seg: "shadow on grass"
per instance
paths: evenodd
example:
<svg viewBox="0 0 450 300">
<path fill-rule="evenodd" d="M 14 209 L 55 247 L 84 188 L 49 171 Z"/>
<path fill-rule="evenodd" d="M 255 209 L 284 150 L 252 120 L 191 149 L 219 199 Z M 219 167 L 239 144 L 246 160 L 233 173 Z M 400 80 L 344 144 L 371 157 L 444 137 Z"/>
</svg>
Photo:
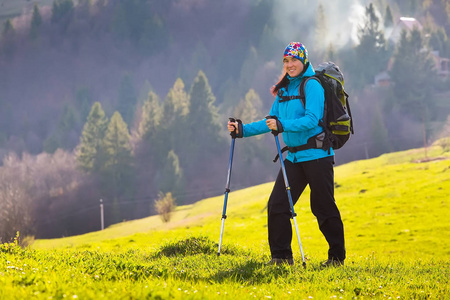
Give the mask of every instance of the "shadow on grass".
<svg viewBox="0 0 450 300">
<path fill-rule="evenodd" d="M 285 264 L 277 266 L 269 265 L 253 259 L 251 259 L 236 265 L 232 268 L 229 268 L 225 270 L 220 270 L 210 277 L 209 280 L 219 283 L 231 281 L 248 284 L 255 284 L 268 283 L 276 280 L 280 277 L 286 278 L 298 269 L 298 267 Z"/>
<path fill-rule="evenodd" d="M 217 256 L 218 244 L 210 240 L 206 237 L 201 236 L 199 237 L 189 237 L 185 239 L 167 243 L 160 248 L 156 253 L 151 256 L 156 261 L 165 257 L 169 259 L 170 263 L 164 268 L 159 267 L 156 276 L 180 278 L 188 280 L 198 281 L 215 282 L 219 283 L 226 282 L 236 282 L 244 284 L 254 284 L 267 283 L 278 280 L 280 278 L 296 278 L 302 280 L 316 271 L 321 270 L 320 265 L 314 264 L 308 265 L 305 270 L 300 260 L 292 266 L 287 264 L 275 265 L 268 265 L 268 261 L 262 262 L 264 258 L 258 257 L 248 251 L 235 246 L 226 245 L 221 250 L 221 255 Z M 178 269 L 183 269 L 183 272 L 179 272 Z"/>
</svg>

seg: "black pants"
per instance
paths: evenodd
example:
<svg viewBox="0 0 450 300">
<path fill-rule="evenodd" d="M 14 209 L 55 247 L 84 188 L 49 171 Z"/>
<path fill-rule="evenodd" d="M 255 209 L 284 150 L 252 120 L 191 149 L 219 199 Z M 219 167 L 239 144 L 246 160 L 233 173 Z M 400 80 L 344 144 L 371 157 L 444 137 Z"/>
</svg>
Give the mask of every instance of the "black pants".
<svg viewBox="0 0 450 300">
<path fill-rule="evenodd" d="M 310 200 L 310 204 L 312 212 L 318 220 L 319 227 L 329 245 L 328 258 L 332 259 L 345 260 L 345 254 L 344 231 L 340 213 L 335 203 L 334 194 L 334 172 L 333 168 L 334 160 L 333 156 L 320 159 L 295 164 L 285 159 L 285 164 L 286 172 L 290 186 L 293 203 L 295 204 L 307 185 L 309 184 L 311 191 Z M 280 170 L 268 202 L 268 230 L 269 244 L 272 258 L 292 258 L 292 251 L 291 247 L 292 235 L 292 228 L 290 220 L 291 216 L 290 207 L 282 172 Z"/>
</svg>

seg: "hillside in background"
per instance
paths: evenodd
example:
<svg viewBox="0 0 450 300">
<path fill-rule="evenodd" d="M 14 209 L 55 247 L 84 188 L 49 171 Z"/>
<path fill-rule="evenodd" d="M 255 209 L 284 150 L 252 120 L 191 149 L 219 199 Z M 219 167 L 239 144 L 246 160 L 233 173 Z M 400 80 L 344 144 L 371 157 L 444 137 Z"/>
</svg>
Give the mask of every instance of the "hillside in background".
<svg viewBox="0 0 450 300">
<path fill-rule="evenodd" d="M 268 252 L 265 205 L 272 186 L 271 182 L 230 193 L 221 254 L 217 256 L 223 196 L 206 199 L 191 205 L 178 207 L 169 223 L 163 223 L 158 216 L 116 224 L 104 230 L 78 236 L 49 240 L 37 240 L 29 247 L 22 249 L 14 243 L 0 245 L 0 255 L 5 259 L 0 268 L 1 298 L 14 299 L 34 298 L 39 299 L 57 298 L 134 299 L 220 299 L 227 298 L 252 299 L 256 298 L 281 299 L 289 298 L 322 299 L 334 298 L 349 299 L 361 298 L 380 299 L 446 299 L 449 289 L 450 228 L 448 194 L 450 187 L 450 155 L 442 155 L 441 147 L 430 147 L 427 151 L 430 158 L 423 160 L 425 149 L 416 149 L 384 155 L 372 159 L 352 162 L 336 168 L 336 198 L 342 214 L 346 233 L 347 260 L 344 267 L 324 269 L 319 266 L 326 257 L 327 245 L 308 206 L 308 192 L 303 195 L 296 207 L 298 225 L 306 258 L 306 268 L 302 268 L 298 244 L 293 240 L 295 265 L 270 266 L 265 263 L 270 259 Z M 19 240 L 33 243 L 20 235 Z"/>
<path fill-rule="evenodd" d="M 450 154 L 442 155 L 441 147 L 435 146 L 428 149 L 416 149 L 383 155 L 372 159 L 352 162 L 336 168 L 336 198 L 342 214 L 345 228 L 347 255 L 345 266 L 323 269 L 320 264 L 327 256 L 327 245 L 308 206 L 308 192 L 304 194 L 296 206 L 297 218 L 304 251 L 306 255 L 306 267 L 302 267 L 297 241 L 293 238 L 294 265 L 271 266 L 266 263 L 270 260 L 268 248 L 265 205 L 273 182 L 230 192 L 221 255 L 217 255 L 223 196 L 205 199 L 194 204 L 178 207 L 168 223 L 163 223 L 158 216 L 116 224 L 104 230 L 77 236 L 50 240 L 34 240 L 20 235 L 13 242 L 0 244 L 0 271 L 0 299 L 46 299 L 50 298 L 93 299 L 285 299 L 333 299 L 446 299 L 450 291 L 450 238 L 449 202 L 450 178 Z M 428 159 L 423 159 L 425 150 L 429 154 Z M 30 247 L 19 247 L 28 242 Z"/>
<path fill-rule="evenodd" d="M 448 153 L 442 156 L 441 147 L 433 146 L 427 152 L 435 158 L 422 162 L 424 149 L 416 149 L 384 155 L 373 159 L 356 161 L 335 168 L 335 196 L 343 218 L 349 262 L 360 256 L 374 255 L 379 258 L 428 258 L 443 259 L 450 257 L 449 247 L 450 221 L 445 217 L 450 211 L 448 196 L 450 189 L 450 157 Z M 191 236 L 204 236 L 218 243 L 223 202 L 223 195 L 197 202 L 188 206 L 178 206 L 169 223 L 163 223 L 159 215 L 114 225 L 104 230 L 73 237 L 49 240 L 36 240 L 32 247 L 38 249 L 64 248 L 91 249 L 101 248 L 110 251 L 141 248 L 153 251 L 169 241 L 185 238 Z M 225 246 L 238 245 L 252 251 L 267 253 L 266 204 L 273 182 L 230 192 L 223 240 Z M 309 208 L 309 192 L 305 191 L 296 206 L 297 220 L 304 248 L 307 256 L 316 259 L 326 258 L 326 243 L 318 228 L 317 223 Z M 294 239 L 294 256 L 299 260 L 299 251 Z"/>
</svg>

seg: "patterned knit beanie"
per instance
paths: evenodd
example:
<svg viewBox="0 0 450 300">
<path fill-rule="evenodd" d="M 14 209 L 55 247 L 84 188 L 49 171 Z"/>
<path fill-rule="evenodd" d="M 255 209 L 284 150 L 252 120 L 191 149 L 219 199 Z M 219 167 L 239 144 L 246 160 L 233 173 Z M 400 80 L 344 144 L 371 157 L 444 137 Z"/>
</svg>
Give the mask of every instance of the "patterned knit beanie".
<svg viewBox="0 0 450 300">
<path fill-rule="evenodd" d="M 308 53 L 306 47 L 302 44 L 298 42 L 291 42 L 285 49 L 283 58 L 290 56 L 291 57 L 298 59 L 305 65 L 308 63 Z"/>
</svg>

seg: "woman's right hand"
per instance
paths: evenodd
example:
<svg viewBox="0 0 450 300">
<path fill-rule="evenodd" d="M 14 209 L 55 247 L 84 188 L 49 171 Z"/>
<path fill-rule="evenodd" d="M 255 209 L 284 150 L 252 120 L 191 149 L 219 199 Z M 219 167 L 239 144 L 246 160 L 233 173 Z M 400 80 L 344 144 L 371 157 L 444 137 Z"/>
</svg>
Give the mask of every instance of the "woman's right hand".
<svg viewBox="0 0 450 300">
<path fill-rule="evenodd" d="M 238 124 L 239 123 L 235 122 L 228 121 L 227 127 L 230 133 L 234 131 L 236 131 L 236 134 L 239 134 L 238 128 Z"/>
</svg>

